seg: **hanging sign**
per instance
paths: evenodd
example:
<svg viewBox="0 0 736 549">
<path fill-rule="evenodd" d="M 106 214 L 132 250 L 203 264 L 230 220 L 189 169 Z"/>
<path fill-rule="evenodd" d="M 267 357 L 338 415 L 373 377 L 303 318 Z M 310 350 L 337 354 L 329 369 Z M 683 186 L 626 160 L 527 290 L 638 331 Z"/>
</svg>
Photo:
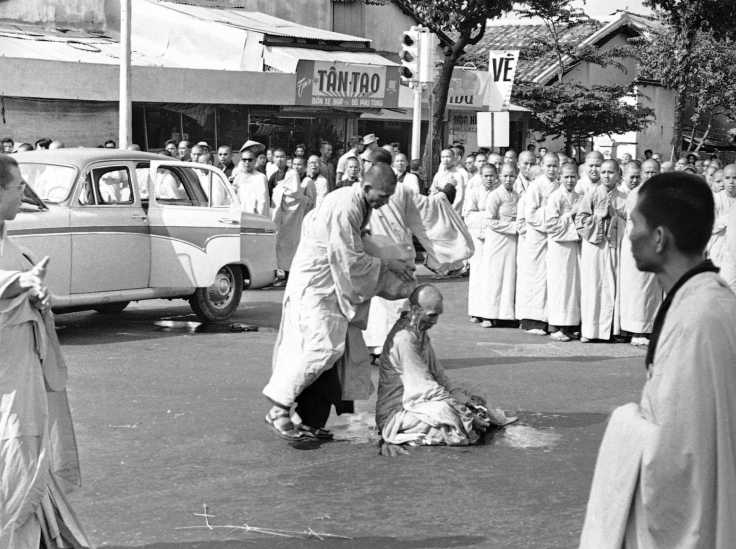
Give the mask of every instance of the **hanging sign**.
<svg viewBox="0 0 736 549">
<path fill-rule="evenodd" d="M 518 63 L 519 54 L 519 50 L 491 50 L 489 53 L 489 77 L 487 89 L 487 101 L 489 108 L 488 110 L 493 112 L 508 111 L 510 102 L 514 79 Z"/>
<path fill-rule="evenodd" d="M 300 60 L 297 66 L 296 89 L 296 105 L 362 108 L 397 108 L 399 93 L 399 74 L 398 67 L 375 65 L 362 65 L 323 61 Z"/>
</svg>

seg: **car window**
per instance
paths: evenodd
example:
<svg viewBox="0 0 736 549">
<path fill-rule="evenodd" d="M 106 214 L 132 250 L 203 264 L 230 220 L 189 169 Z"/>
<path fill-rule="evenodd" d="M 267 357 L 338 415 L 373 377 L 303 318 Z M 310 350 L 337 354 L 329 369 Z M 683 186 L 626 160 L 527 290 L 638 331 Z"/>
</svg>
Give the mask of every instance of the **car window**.
<svg viewBox="0 0 736 549">
<path fill-rule="evenodd" d="M 131 205 L 134 200 L 130 175 L 127 167 L 110 166 L 106 167 L 94 168 L 85 176 L 79 198 L 79 204 L 84 205 Z"/>
<path fill-rule="evenodd" d="M 24 162 L 19 164 L 21 173 L 24 179 L 40 198 L 46 202 L 53 203 L 60 203 L 67 199 L 73 187 L 77 173 L 77 169 L 69 166 L 63 166 L 39 163 L 30 163 Z"/>
<path fill-rule="evenodd" d="M 139 194 L 142 200 L 148 200 L 148 184 L 150 176 L 150 167 L 149 163 L 139 163 L 136 167 L 136 178 L 139 190 Z"/>
<path fill-rule="evenodd" d="M 223 181 L 217 173 L 210 171 L 205 172 L 198 171 L 203 190 L 208 198 L 210 207 L 227 207 L 232 204 L 232 200 Z"/>
<path fill-rule="evenodd" d="M 197 175 L 193 169 L 181 167 L 158 167 L 156 175 L 156 202 L 162 205 L 189 206 L 201 206 L 206 204 L 206 198 L 203 194 L 200 187 Z"/>
</svg>

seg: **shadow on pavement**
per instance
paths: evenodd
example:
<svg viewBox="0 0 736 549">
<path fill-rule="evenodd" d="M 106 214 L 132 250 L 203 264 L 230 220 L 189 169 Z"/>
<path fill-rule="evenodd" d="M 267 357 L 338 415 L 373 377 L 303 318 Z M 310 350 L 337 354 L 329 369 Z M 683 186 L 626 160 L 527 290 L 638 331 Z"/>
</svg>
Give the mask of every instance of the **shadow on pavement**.
<svg viewBox="0 0 736 549">
<path fill-rule="evenodd" d="M 333 539 L 318 540 L 314 539 L 286 539 L 260 535 L 249 535 L 241 540 L 162 543 L 140 546 L 105 546 L 109 549 L 172 549 L 235 549 L 255 545 L 261 549 L 291 549 L 304 547 L 305 543 L 318 544 L 314 546 L 336 547 L 347 549 L 436 549 L 469 547 L 476 546 L 487 541 L 485 537 L 479 536 L 446 536 L 412 540 L 402 539 L 380 536 L 355 538 L 351 540 Z"/>
<path fill-rule="evenodd" d="M 441 361 L 443 368 L 451 370 L 481 366 L 524 364 L 539 362 L 552 362 L 581 363 L 598 362 L 616 359 L 621 357 L 609 356 L 549 356 L 545 357 L 535 356 L 517 356 L 513 357 L 503 356 L 496 356 L 492 357 L 482 357 L 443 359 Z"/>
</svg>

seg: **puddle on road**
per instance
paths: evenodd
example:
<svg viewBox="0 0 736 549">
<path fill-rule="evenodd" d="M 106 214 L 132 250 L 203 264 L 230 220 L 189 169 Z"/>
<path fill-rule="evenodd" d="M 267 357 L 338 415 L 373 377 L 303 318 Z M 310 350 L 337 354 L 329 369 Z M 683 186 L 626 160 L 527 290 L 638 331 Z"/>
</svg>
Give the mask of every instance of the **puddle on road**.
<svg viewBox="0 0 736 549">
<path fill-rule="evenodd" d="M 256 325 L 240 323 L 228 324 L 220 324 L 216 323 L 208 324 L 190 321 L 163 320 L 153 322 L 158 331 L 169 332 L 196 333 L 232 333 L 255 332 L 267 333 L 276 331 L 274 328 L 260 327 Z"/>
<path fill-rule="evenodd" d="M 562 439 L 562 435 L 551 429 L 544 430 L 521 424 L 513 424 L 505 427 L 490 431 L 483 436 L 478 445 L 481 446 L 501 446 L 521 449 L 544 448 L 549 448 L 553 447 Z"/>
</svg>

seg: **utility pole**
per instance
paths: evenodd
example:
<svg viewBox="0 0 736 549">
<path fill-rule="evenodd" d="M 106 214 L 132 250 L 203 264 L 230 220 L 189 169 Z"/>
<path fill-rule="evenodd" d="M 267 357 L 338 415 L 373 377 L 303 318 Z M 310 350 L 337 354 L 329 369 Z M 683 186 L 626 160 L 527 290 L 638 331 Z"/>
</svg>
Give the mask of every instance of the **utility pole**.
<svg viewBox="0 0 736 549">
<path fill-rule="evenodd" d="M 119 148 L 124 149 L 132 143 L 132 112 L 131 89 L 131 43 L 132 21 L 132 0 L 120 0 L 121 9 L 120 16 L 120 43 L 121 47 L 120 64 L 119 116 Z"/>
</svg>

